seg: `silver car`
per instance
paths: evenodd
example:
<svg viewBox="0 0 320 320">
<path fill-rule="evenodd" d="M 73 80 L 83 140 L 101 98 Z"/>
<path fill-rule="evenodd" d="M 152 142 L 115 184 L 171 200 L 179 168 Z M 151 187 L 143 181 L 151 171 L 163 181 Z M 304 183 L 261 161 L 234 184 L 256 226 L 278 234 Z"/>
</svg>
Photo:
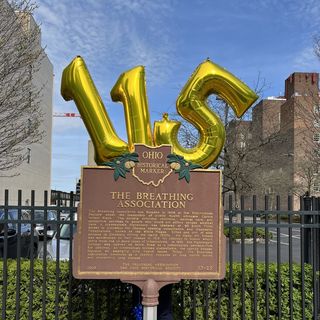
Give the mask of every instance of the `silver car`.
<svg viewBox="0 0 320 320">
<path fill-rule="evenodd" d="M 57 219 L 57 215 L 56 211 L 50 210 L 48 210 L 47 213 L 47 230 L 55 230 L 57 229 L 57 225 L 56 223 Z M 45 214 L 44 210 L 35 210 L 34 213 L 34 219 L 37 220 L 44 220 Z M 43 240 L 44 232 L 44 223 L 36 223 L 36 229 L 38 232 L 41 240 L 42 238 Z"/>
<path fill-rule="evenodd" d="M 18 254 L 18 236 L 20 236 L 20 257 L 26 258 L 37 257 L 38 253 L 39 241 L 39 235 L 34 225 L 33 229 L 30 222 L 31 218 L 29 211 L 24 210 L 21 211 L 21 219 L 18 220 L 19 217 L 18 210 L 12 209 L 7 210 L 7 214 L 8 220 L 12 220 L 13 222 L 6 223 L 2 223 L 1 220 L 5 219 L 6 215 L 4 210 L 0 209 L 0 258 L 3 258 L 5 249 L 5 245 L 7 249 L 7 258 L 17 258 Z M 33 230 L 33 236 L 32 233 L 32 228 Z M 7 229 L 7 232 L 4 230 Z"/>
<path fill-rule="evenodd" d="M 51 232 L 49 230 L 47 234 L 50 238 L 52 235 L 52 239 L 47 242 L 48 243 L 43 243 L 43 245 L 39 251 L 39 258 L 43 259 L 44 255 L 45 254 L 47 259 L 52 260 L 57 260 L 58 250 L 59 247 L 59 260 L 69 260 L 73 258 L 70 255 L 70 246 L 73 244 L 69 241 L 73 238 L 74 233 L 76 232 L 76 228 L 77 214 L 74 214 L 74 223 L 72 223 L 72 227 L 70 223 L 63 223 L 60 228 L 59 237 L 58 236 L 58 232 Z M 65 221 L 71 221 L 70 214 Z M 46 254 L 44 248 L 45 244 L 47 249 Z M 73 233 L 71 235 L 71 228 Z"/>
</svg>

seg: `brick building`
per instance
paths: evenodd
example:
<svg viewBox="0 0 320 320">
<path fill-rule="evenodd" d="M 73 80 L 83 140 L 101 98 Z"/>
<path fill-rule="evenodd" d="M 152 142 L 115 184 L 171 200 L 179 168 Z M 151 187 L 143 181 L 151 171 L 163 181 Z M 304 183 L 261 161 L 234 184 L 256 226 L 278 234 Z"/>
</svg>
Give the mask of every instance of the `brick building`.
<svg viewBox="0 0 320 320">
<path fill-rule="evenodd" d="M 294 196 L 294 208 L 299 209 L 298 195 L 302 195 L 307 191 L 312 195 L 319 195 L 320 187 L 320 174 L 318 178 L 319 161 L 320 123 L 319 85 L 319 75 L 315 73 L 302 73 L 296 72 L 289 76 L 285 83 L 285 95 L 281 97 L 270 97 L 259 102 L 252 111 L 252 121 L 233 121 L 227 129 L 227 136 L 234 137 L 230 158 L 230 166 L 225 168 L 226 175 L 236 168 L 236 155 L 232 157 L 232 148 L 248 153 L 242 164 L 242 170 L 239 180 L 238 193 L 247 195 L 257 194 L 260 199 L 259 207 L 263 207 L 262 195 L 269 195 L 269 203 L 270 209 L 274 209 L 276 204 L 275 195 L 281 195 L 283 200 L 289 193 Z M 247 177 L 247 186 L 242 186 L 241 175 Z M 246 207 L 252 206 L 248 196 Z M 226 185 L 232 183 L 226 178 Z M 283 201 L 283 209 L 288 205 Z"/>
</svg>

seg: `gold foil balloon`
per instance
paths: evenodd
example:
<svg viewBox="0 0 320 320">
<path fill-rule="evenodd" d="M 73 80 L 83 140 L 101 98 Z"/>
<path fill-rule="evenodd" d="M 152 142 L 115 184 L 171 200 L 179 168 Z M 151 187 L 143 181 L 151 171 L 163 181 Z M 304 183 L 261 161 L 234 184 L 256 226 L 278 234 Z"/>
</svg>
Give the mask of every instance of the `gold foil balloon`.
<svg viewBox="0 0 320 320">
<path fill-rule="evenodd" d="M 89 134 L 92 140 L 95 150 L 95 160 L 98 165 L 113 158 L 121 155 L 129 151 L 127 143 L 120 139 L 117 135 L 109 118 L 101 98 L 94 84 L 83 59 L 78 56 L 64 69 L 62 76 L 61 91 L 62 97 L 66 100 L 74 100 L 80 113 Z"/>
<path fill-rule="evenodd" d="M 100 164 L 125 153 L 134 151 L 134 143 L 141 143 L 151 146 L 171 143 L 174 153 L 182 156 L 187 160 L 201 165 L 205 168 L 210 166 L 218 157 L 224 144 L 225 132 L 223 124 L 218 117 L 205 102 L 210 94 L 217 94 L 231 106 L 238 117 L 242 116 L 258 97 L 254 92 L 232 74 L 208 60 L 199 65 L 182 90 L 177 100 L 177 109 L 179 114 L 198 129 L 200 138 L 197 147 L 188 149 L 183 148 L 179 143 L 177 138 L 180 122 L 169 120 L 166 114 L 161 121 L 155 122 L 153 137 L 152 137 L 146 90 L 144 69 L 141 65 L 121 74 L 111 92 L 112 101 L 121 101 L 124 105 L 128 139 L 128 144 L 118 137 L 108 116 L 101 99 L 82 58 L 77 56 L 65 69 L 62 76 L 61 93 L 65 100 L 74 100 L 85 124 L 94 145 L 96 162 Z"/>
<path fill-rule="evenodd" d="M 218 157 L 224 144 L 225 138 L 225 133 L 224 126 L 219 118 L 209 107 L 206 102 L 207 99 L 210 94 L 217 94 L 231 106 L 238 117 L 242 116 L 251 105 L 255 102 L 258 97 L 253 91 L 242 82 L 230 73 L 212 62 L 208 60 L 198 66 L 182 90 L 176 102 L 178 113 L 186 120 L 192 124 L 198 129 L 200 138 L 197 146 L 193 148 L 183 148 L 179 143 L 177 137 L 178 131 L 180 124 L 176 121 L 171 121 L 165 116 L 162 121 L 155 122 L 154 135 L 155 145 L 167 144 L 171 144 L 173 148 L 173 153 L 183 156 L 187 160 L 199 164 L 205 168 L 209 167 Z"/>
<path fill-rule="evenodd" d="M 177 136 L 179 128 L 180 128 L 181 124 L 179 121 L 171 120 L 169 120 L 168 114 L 164 112 L 162 120 L 158 121 L 155 121 L 153 135 L 154 133 L 154 140 L 157 146 L 161 145 L 162 144 L 171 144 L 172 142 L 172 138 L 174 138 Z"/>
<path fill-rule="evenodd" d="M 116 83 L 111 91 L 111 96 L 113 101 L 119 101 L 123 103 L 125 115 L 129 149 L 134 149 L 134 143 L 139 143 L 153 146 L 153 141 L 151 125 L 147 99 L 144 66 L 138 66 L 120 75 Z"/>
</svg>

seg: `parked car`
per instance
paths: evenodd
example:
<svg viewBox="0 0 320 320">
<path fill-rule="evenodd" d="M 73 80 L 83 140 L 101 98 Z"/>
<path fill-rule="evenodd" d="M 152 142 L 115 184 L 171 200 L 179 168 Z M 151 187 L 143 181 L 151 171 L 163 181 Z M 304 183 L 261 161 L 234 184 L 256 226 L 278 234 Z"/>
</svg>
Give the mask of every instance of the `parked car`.
<svg viewBox="0 0 320 320">
<path fill-rule="evenodd" d="M 76 231 L 77 227 L 76 223 L 77 219 L 77 215 L 75 212 L 74 217 L 75 224 L 71 224 L 63 224 L 60 226 L 59 249 L 59 260 L 70 260 L 70 245 L 72 245 L 69 240 L 73 239 L 73 236 Z M 58 236 L 57 230 L 52 236 L 52 238 L 45 244 L 45 242 L 39 251 L 38 257 L 43 259 L 44 253 L 44 247 L 46 244 L 47 248 L 46 257 L 51 260 L 57 260 Z M 65 221 L 71 221 L 71 214 L 69 214 Z M 52 233 L 49 231 L 48 236 Z M 73 230 L 71 235 L 71 229 Z"/>
<path fill-rule="evenodd" d="M 66 220 L 70 214 L 70 211 L 66 210 L 62 210 L 60 213 L 60 220 Z"/>
<path fill-rule="evenodd" d="M 48 210 L 47 213 L 47 230 L 57 230 L 57 222 L 56 224 L 57 218 L 57 212 L 53 210 Z M 34 213 L 34 219 L 37 220 L 44 220 L 45 215 L 45 211 L 43 210 L 35 210 Z M 36 223 L 36 230 L 37 230 L 39 234 L 40 240 L 42 240 L 44 235 L 44 223 Z"/>
<path fill-rule="evenodd" d="M 19 222 L 12 222 L 7 223 L 7 239 L 5 239 L 5 222 L 1 223 L 1 220 L 5 220 L 5 211 L 0 208 L 0 258 L 4 257 L 5 244 L 7 248 L 7 258 L 16 258 L 18 255 L 18 238 L 20 233 L 20 251 L 20 256 L 24 258 L 31 258 L 32 253 L 33 253 L 33 257 L 37 257 L 38 253 L 39 241 L 39 235 L 34 225 L 33 234 L 31 234 L 32 227 L 31 226 L 31 222 L 26 221 L 32 219 L 29 212 L 25 210 L 22 210 L 21 215 L 20 231 L 19 233 Z M 8 220 L 18 220 L 18 214 L 18 210 L 14 209 L 8 209 Z M 32 239 L 33 241 L 33 252 L 32 250 Z"/>
</svg>

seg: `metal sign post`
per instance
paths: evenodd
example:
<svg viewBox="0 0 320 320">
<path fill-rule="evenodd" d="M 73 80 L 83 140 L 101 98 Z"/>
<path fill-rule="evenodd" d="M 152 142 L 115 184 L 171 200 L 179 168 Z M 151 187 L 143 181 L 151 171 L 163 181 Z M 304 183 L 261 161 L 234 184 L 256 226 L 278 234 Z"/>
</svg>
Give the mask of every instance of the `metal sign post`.
<svg viewBox="0 0 320 320">
<path fill-rule="evenodd" d="M 153 307 L 145 306 L 143 308 L 143 319 L 146 320 L 157 320 L 157 306 L 151 306 Z"/>
<path fill-rule="evenodd" d="M 140 288 L 142 289 L 142 295 L 143 315 L 143 319 L 146 320 L 157 320 L 157 309 L 159 293 L 159 290 L 163 284 L 157 283 L 155 280 L 151 279 L 147 279 L 146 281 L 142 281 L 140 284 Z"/>
<path fill-rule="evenodd" d="M 146 280 L 141 280 L 121 279 L 122 282 L 126 283 L 130 283 L 135 285 L 141 289 L 142 293 L 143 318 L 143 320 L 157 320 L 157 306 L 159 302 L 158 300 L 159 294 L 159 290 L 166 285 L 176 283 L 180 281 L 180 279 L 164 280 L 165 281 L 155 280 L 150 278 Z"/>
</svg>

